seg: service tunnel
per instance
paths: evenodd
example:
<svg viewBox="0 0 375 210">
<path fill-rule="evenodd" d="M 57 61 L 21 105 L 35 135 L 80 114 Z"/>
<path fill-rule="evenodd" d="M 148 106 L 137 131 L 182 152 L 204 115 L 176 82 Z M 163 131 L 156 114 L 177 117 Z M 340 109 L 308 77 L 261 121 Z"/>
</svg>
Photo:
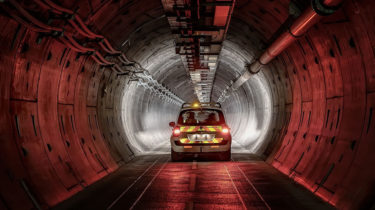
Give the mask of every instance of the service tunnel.
<svg viewBox="0 0 375 210">
<path fill-rule="evenodd" d="M 27 0 L 1 0 L 0 5 L 0 169 L 0 209 L 289 209 L 375 209 L 375 124 L 374 120 L 375 92 L 375 2 L 368 0 L 217 0 Z M 232 136 L 231 161 L 202 161 L 196 159 L 175 163 L 170 160 L 171 145 L 169 140 L 172 130 L 168 124 L 176 120 L 183 102 L 220 102 Z"/>
</svg>

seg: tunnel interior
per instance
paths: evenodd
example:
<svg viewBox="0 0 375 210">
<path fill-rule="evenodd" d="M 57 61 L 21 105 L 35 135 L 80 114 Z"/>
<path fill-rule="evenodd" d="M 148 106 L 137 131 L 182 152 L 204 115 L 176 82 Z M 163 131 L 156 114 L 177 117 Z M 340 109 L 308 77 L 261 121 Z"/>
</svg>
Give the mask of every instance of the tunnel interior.
<svg viewBox="0 0 375 210">
<path fill-rule="evenodd" d="M 272 109 L 271 88 L 269 84 L 269 70 L 265 69 L 261 74 L 257 75 L 237 92 L 227 102 L 222 104 L 228 123 L 232 129 L 234 152 L 246 152 L 262 154 L 271 138 L 268 133 L 271 126 L 271 115 Z M 121 106 L 126 138 L 134 148 L 134 152 L 138 154 L 146 152 L 170 152 L 169 137 L 171 133 L 168 123 L 176 120 L 180 109 L 180 105 L 166 103 L 159 99 L 142 86 L 134 83 L 124 88 Z M 127 55 L 138 61 L 144 68 L 148 69 L 155 79 L 168 87 L 172 87 L 173 91 L 185 101 L 190 102 L 196 100 L 192 86 L 179 56 L 175 52 L 174 38 L 170 31 L 168 24 L 164 18 L 156 18 L 147 22 L 137 29 L 137 34 L 136 38 L 123 41 L 133 43 L 125 49 Z M 224 88 L 243 71 L 245 64 L 254 59 L 252 53 L 259 48 L 260 41 L 255 40 L 258 36 L 254 33 L 253 43 L 246 42 L 244 37 L 240 37 L 241 28 L 248 28 L 249 33 L 251 33 L 248 25 L 239 21 L 232 21 L 231 27 L 220 58 L 215 80 L 215 88 L 213 92 L 212 100 L 216 101 Z M 163 11 L 160 11 L 161 15 L 163 16 Z"/>
<path fill-rule="evenodd" d="M 87 30 L 106 38 L 116 51 L 122 52 L 130 62 L 135 62 L 148 71 L 151 77 L 187 103 L 197 100 L 194 90 L 180 57 L 175 51 L 175 37 L 171 32 L 161 1 L 153 0 L 132 1 L 128 0 L 102 0 L 58 1 L 43 0 L 23 1 L 7 0 L 1 2 L 0 33 L 1 52 L 0 63 L 0 112 L 0 169 L 0 206 L 5 209 L 31 209 L 36 207 L 49 208 L 65 200 L 116 170 L 137 156 L 148 154 L 169 153 L 171 129 L 167 124 L 176 119 L 182 104 L 166 100 L 140 84 L 127 74 L 119 72 L 97 60 L 101 52 L 109 62 L 115 62 L 115 56 L 100 49 L 101 42 Z M 232 152 L 236 153 L 255 154 L 261 157 L 269 164 L 328 203 L 340 209 L 364 209 L 374 207 L 375 181 L 374 161 L 375 129 L 373 117 L 375 82 L 375 4 L 369 0 L 354 0 L 343 2 L 332 15 L 328 15 L 312 27 L 258 73 L 254 75 L 221 104 L 233 138 Z M 217 101 L 225 88 L 245 71 L 246 64 L 251 63 L 307 8 L 311 8 L 310 1 L 237 0 L 226 37 L 221 51 L 211 96 L 211 101 Z M 73 22 L 81 19 L 89 38 L 77 32 Z M 51 9 L 47 5 L 54 5 L 65 11 L 59 15 L 66 15 L 73 11 L 72 16 L 61 18 L 53 17 L 57 9 Z M 78 48 L 71 45 L 72 39 L 84 48 Z M 93 54 L 81 51 L 86 48 L 95 49 Z M 65 35 L 57 34 L 63 30 Z"/>
</svg>

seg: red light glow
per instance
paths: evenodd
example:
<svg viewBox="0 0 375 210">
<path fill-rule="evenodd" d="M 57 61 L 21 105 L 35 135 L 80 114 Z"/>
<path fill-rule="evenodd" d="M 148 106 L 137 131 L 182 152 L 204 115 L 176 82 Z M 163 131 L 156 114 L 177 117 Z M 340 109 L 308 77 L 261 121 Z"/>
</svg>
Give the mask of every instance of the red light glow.
<svg viewBox="0 0 375 210">
<path fill-rule="evenodd" d="M 175 136 L 175 137 L 179 136 L 181 132 L 179 127 L 175 127 L 173 130 L 173 136 Z"/>
<path fill-rule="evenodd" d="M 222 133 L 224 134 L 228 134 L 229 133 L 229 129 L 225 127 L 222 129 Z"/>
</svg>

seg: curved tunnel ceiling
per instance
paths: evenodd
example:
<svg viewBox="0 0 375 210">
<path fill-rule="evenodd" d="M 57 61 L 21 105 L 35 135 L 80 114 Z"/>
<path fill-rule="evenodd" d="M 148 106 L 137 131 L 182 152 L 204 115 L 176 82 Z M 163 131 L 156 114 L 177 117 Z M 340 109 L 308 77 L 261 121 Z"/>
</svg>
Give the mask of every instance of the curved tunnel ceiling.
<svg viewBox="0 0 375 210">
<path fill-rule="evenodd" d="M 42 207 L 53 206 L 117 169 L 120 165 L 138 155 L 147 153 L 168 152 L 170 129 L 167 123 L 175 120 L 180 107 L 164 100 L 133 82 L 125 75 L 118 75 L 109 68 L 101 67 L 88 56 L 75 52 L 54 37 L 42 36 L 14 20 L 15 8 L 9 2 L 1 4 L 1 38 L 0 81 L 1 89 L 0 118 L 1 128 L 0 165 L 2 169 L 0 193 L 2 202 L 14 209 L 31 208 L 35 205 L 21 186 L 29 186 Z M 234 139 L 233 150 L 238 152 L 255 153 L 262 156 L 273 166 L 336 207 L 344 209 L 370 208 L 373 204 L 375 170 L 368 166 L 374 165 L 375 131 L 373 116 L 375 101 L 375 62 L 374 53 L 375 39 L 374 14 L 375 4 L 369 0 L 359 1 L 345 1 L 340 9 L 333 15 L 325 18 L 262 70 L 231 95 L 222 105 Z M 179 56 L 175 54 L 173 38 L 160 1 L 83 1 L 58 1 L 64 7 L 73 10 L 78 9 L 78 14 L 91 29 L 109 39 L 113 46 L 125 53 L 128 58 L 141 64 L 153 77 L 185 101 L 195 100 L 191 83 Z M 279 28 L 284 29 L 294 20 L 289 14 L 290 1 L 252 1 L 238 0 L 222 50 L 212 93 L 212 101 L 218 100 L 222 90 L 243 72 L 245 63 L 250 63 L 278 36 Z M 47 23 L 48 13 L 33 1 L 25 1 L 20 5 Z M 60 20 L 52 20 L 53 25 L 72 31 L 72 27 Z M 292 1 L 301 8 L 310 6 L 302 1 Z M 77 35 L 77 40 L 85 42 L 83 38 Z"/>
</svg>

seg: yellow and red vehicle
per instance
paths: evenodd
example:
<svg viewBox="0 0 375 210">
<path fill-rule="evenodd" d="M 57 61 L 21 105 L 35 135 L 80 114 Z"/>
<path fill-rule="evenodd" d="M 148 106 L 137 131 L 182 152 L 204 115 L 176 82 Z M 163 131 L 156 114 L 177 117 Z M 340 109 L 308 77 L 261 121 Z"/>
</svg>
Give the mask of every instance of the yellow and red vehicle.
<svg viewBox="0 0 375 210">
<path fill-rule="evenodd" d="M 209 157 L 221 160 L 230 160 L 231 154 L 231 145 L 232 141 L 231 137 L 230 130 L 225 121 L 224 116 L 219 103 L 195 103 L 191 104 L 183 104 L 176 123 L 171 121 L 169 125 L 174 128 L 170 139 L 171 143 L 171 152 L 172 160 L 175 161 L 181 160 L 185 157 Z"/>
</svg>

